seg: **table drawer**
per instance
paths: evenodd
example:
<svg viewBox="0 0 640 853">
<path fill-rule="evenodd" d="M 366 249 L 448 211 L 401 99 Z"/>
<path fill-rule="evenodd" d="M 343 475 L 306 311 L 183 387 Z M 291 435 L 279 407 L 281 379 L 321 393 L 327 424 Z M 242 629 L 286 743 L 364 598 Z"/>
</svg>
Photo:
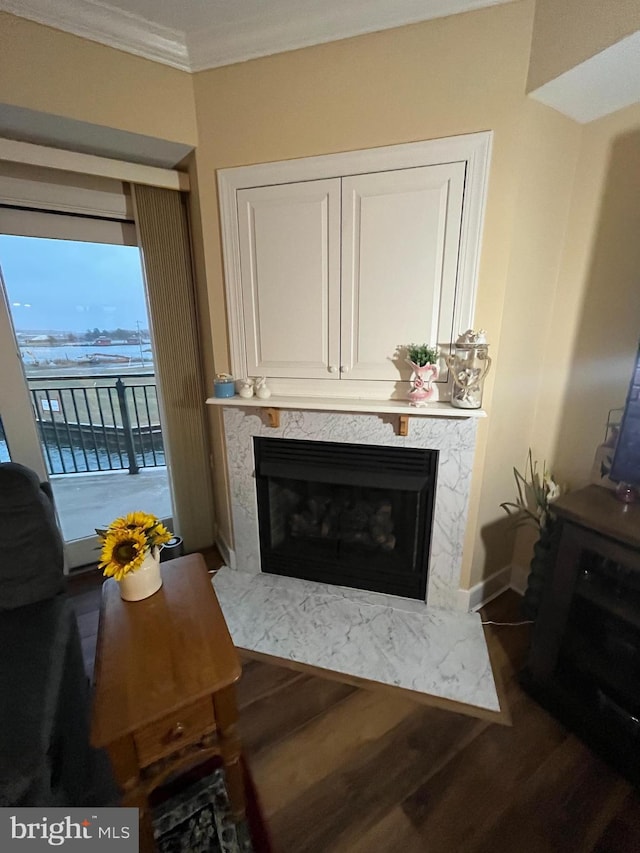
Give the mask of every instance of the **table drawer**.
<svg viewBox="0 0 640 853">
<path fill-rule="evenodd" d="M 183 745 L 198 739 L 215 728 L 215 722 L 211 697 L 206 697 L 156 721 L 133 735 L 140 767 L 144 767 L 178 750 Z"/>
</svg>

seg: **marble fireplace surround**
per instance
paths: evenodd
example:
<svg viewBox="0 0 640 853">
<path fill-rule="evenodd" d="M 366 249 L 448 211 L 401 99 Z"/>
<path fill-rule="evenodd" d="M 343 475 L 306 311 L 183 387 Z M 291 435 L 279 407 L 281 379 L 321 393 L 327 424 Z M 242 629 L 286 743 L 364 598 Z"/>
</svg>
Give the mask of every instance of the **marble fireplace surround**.
<svg viewBox="0 0 640 853">
<path fill-rule="evenodd" d="M 412 417 L 408 436 L 396 435 L 396 418 L 384 413 L 282 409 L 280 415 L 280 426 L 271 427 L 262 409 L 236 405 L 224 407 L 224 425 L 235 550 L 235 569 L 253 573 L 260 573 L 260 559 L 253 436 L 339 442 L 437 450 L 439 454 L 426 601 L 430 607 L 457 610 L 461 609 L 459 591 L 463 545 L 467 518 L 471 476 L 476 440 L 477 420 L 473 417 Z"/>
</svg>

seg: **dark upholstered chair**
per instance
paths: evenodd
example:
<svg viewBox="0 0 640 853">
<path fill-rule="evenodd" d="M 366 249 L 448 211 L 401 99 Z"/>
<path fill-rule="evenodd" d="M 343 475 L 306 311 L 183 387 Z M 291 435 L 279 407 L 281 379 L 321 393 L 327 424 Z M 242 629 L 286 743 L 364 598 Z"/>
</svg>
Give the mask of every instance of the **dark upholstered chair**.
<svg viewBox="0 0 640 853">
<path fill-rule="evenodd" d="M 48 483 L 40 483 L 38 476 L 30 469 L 18 463 L 0 463 L 0 610 L 8 610 L 51 598 L 64 590 L 65 584 L 63 570 L 63 541 L 57 525 L 50 487 Z"/>
<path fill-rule="evenodd" d="M 64 591 L 63 545 L 48 484 L 41 484 L 34 471 L 12 462 L 0 464 L 0 806 L 71 806 L 116 804 L 117 796 L 106 757 L 89 746 L 90 690 L 85 672 L 77 622 L 72 603 Z"/>
</svg>

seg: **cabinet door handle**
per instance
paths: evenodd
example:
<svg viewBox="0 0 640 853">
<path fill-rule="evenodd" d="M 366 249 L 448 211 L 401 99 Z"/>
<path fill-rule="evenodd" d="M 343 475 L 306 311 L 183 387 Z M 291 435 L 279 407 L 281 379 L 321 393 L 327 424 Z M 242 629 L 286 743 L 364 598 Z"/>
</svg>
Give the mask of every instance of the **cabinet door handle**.
<svg viewBox="0 0 640 853">
<path fill-rule="evenodd" d="M 349 367 L 345 365 L 344 365 L 340 367 L 340 372 L 345 374 L 349 372 Z"/>
<path fill-rule="evenodd" d="M 330 373 L 334 373 L 338 372 L 338 367 L 335 365 L 330 365 L 329 364 L 328 369 Z"/>
</svg>

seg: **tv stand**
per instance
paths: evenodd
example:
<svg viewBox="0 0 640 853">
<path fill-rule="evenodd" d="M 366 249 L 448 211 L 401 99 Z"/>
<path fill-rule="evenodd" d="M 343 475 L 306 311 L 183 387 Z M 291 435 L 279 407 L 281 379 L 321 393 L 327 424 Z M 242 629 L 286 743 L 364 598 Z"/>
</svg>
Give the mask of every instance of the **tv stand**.
<svg viewBox="0 0 640 853">
<path fill-rule="evenodd" d="M 561 497 L 554 505 L 560 529 L 548 574 L 545 580 L 527 664 L 520 678 L 528 692 L 636 784 L 640 784 L 640 504 L 623 504 L 611 491 L 599 486 L 593 485 Z"/>
</svg>

